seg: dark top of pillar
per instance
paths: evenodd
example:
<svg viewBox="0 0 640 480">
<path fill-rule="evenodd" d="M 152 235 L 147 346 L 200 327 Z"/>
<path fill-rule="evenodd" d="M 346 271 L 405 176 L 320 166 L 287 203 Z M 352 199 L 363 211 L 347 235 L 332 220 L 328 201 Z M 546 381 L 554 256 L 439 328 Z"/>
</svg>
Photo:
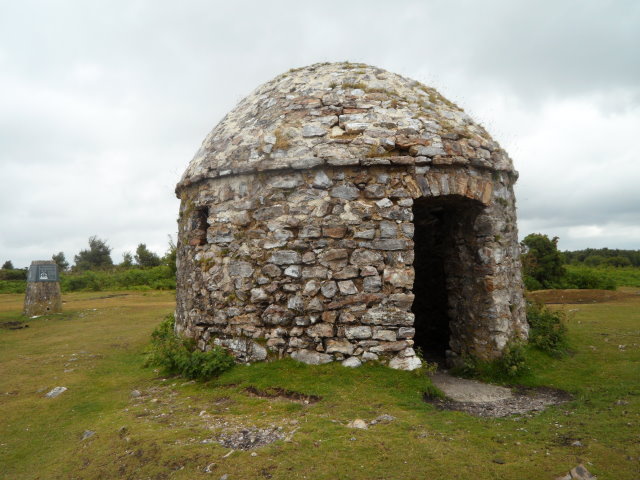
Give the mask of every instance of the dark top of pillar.
<svg viewBox="0 0 640 480">
<path fill-rule="evenodd" d="M 53 261 L 49 260 L 38 260 L 32 262 L 29 268 L 27 279 L 28 282 L 59 282 L 59 276 L 57 264 Z"/>
</svg>

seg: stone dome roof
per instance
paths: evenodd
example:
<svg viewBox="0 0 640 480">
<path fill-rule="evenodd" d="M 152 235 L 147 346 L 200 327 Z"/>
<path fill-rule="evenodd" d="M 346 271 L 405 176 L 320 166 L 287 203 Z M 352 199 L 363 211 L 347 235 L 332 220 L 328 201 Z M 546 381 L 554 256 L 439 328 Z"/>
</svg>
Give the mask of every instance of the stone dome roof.
<svg viewBox="0 0 640 480">
<path fill-rule="evenodd" d="M 456 105 L 443 97 L 437 91 L 418 82 L 373 66 L 356 63 L 341 62 L 317 64 L 289 71 L 262 85 L 238 104 L 206 137 L 177 186 L 176 191 L 205 179 L 254 172 L 288 169 L 306 169 L 318 166 L 383 165 L 467 165 L 515 174 L 510 158 L 489 135 L 483 127 L 476 123 Z"/>
</svg>

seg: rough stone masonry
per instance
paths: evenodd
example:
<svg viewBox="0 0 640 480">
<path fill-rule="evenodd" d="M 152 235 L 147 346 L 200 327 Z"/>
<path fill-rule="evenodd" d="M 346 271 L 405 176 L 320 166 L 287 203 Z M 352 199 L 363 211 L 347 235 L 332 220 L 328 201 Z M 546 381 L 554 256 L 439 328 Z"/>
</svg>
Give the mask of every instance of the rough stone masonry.
<svg viewBox="0 0 640 480">
<path fill-rule="evenodd" d="M 176 326 L 179 333 L 196 339 L 201 350 L 216 344 L 229 348 L 241 363 L 288 355 L 300 361 L 316 364 L 337 361 L 353 367 L 367 361 L 380 361 L 399 369 L 416 369 L 421 363 L 415 352 L 419 346 L 424 356 L 446 356 L 451 363 L 464 354 L 487 360 L 500 356 L 508 342 L 527 337 L 513 187 L 518 176 L 509 157 L 482 127 L 435 90 L 412 80 L 366 64 L 326 63 L 288 71 L 251 93 L 209 133 L 176 188 L 180 200 Z"/>
</svg>

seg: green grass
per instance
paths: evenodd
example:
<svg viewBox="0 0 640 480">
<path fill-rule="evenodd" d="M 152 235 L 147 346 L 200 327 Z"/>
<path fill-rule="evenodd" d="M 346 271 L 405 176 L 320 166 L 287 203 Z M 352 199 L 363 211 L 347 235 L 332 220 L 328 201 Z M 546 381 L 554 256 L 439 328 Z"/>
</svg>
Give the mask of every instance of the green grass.
<svg viewBox="0 0 640 480">
<path fill-rule="evenodd" d="M 64 294 L 64 314 L 28 320 L 29 328 L 0 332 L 0 479 L 199 479 L 217 479 L 227 473 L 230 479 L 418 479 L 534 479 L 559 477 L 581 461 L 600 478 L 638 479 L 640 453 L 640 295 L 630 295 L 614 302 L 559 307 L 566 311 L 571 355 L 558 359 L 533 351 L 530 383 L 565 389 L 575 394 L 575 400 L 530 417 L 479 419 L 460 412 L 440 411 L 422 401 L 422 393 L 431 388 L 427 377 L 374 365 L 349 370 L 338 365 L 308 366 L 288 360 L 236 367 L 215 380 L 202 384 L 177 377 L 165 378 L 151 368 L 141 368 L 151 332 L 174 307 L 173 292 L 118 292 L 122 296 L 87 292 Z M 289 438 L 254 450 L 232 452 L 214 441 L 220 433 L 248 427 L 264 428 L 278 425 Z M 266 391 L 280 389 L 321 397 L 320 401 L 307 403 L 283 398 L 260 398 L 247 392 L 247 386 Z M 21 320 L 22 295 L 0 295 L 0 322 Z M 362 430 L 348 429 L 345 424 L 357 417 L 369 421 L 386 412 L 397 420 Z M 58 385 L 70 388 L 56 399 L 42 398 L 45 392 Z M 80 440 L 85 429 L 97 432 L 90 439 Z M 585 447 L 570 446 L 571 441 L 580 440 Z M 132 390 L 141 391 L 141 397 L 131 397 Z M 208 464 L 212 473 L 203 472 Z"/>
</svg>

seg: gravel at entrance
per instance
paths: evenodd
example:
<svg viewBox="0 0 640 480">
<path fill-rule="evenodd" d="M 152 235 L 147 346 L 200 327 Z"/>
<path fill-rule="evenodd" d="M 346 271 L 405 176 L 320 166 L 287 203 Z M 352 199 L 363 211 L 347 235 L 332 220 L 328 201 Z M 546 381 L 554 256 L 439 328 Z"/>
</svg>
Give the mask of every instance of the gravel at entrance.
<svg viewBox="0 0 640 480">
<path fill-rule="evenodd" d="M 527 387 L 520 387 L 508 388 L 455 377 L 443 372 L 438 372 L 431 377 L 434 384 L 447 396 L 443 399 L 425 396 L 425 401 L 433 404 L 440 408 L 450 410 L 463 411 L 475 416 L 484 417 L 503 417 L 511 415 L 532 413 L 540 411 L 551 405 L 563 403 L 572 399 L 571 395 L 563 391 L 546 387 L 531 388 Z"/>
</svg>

